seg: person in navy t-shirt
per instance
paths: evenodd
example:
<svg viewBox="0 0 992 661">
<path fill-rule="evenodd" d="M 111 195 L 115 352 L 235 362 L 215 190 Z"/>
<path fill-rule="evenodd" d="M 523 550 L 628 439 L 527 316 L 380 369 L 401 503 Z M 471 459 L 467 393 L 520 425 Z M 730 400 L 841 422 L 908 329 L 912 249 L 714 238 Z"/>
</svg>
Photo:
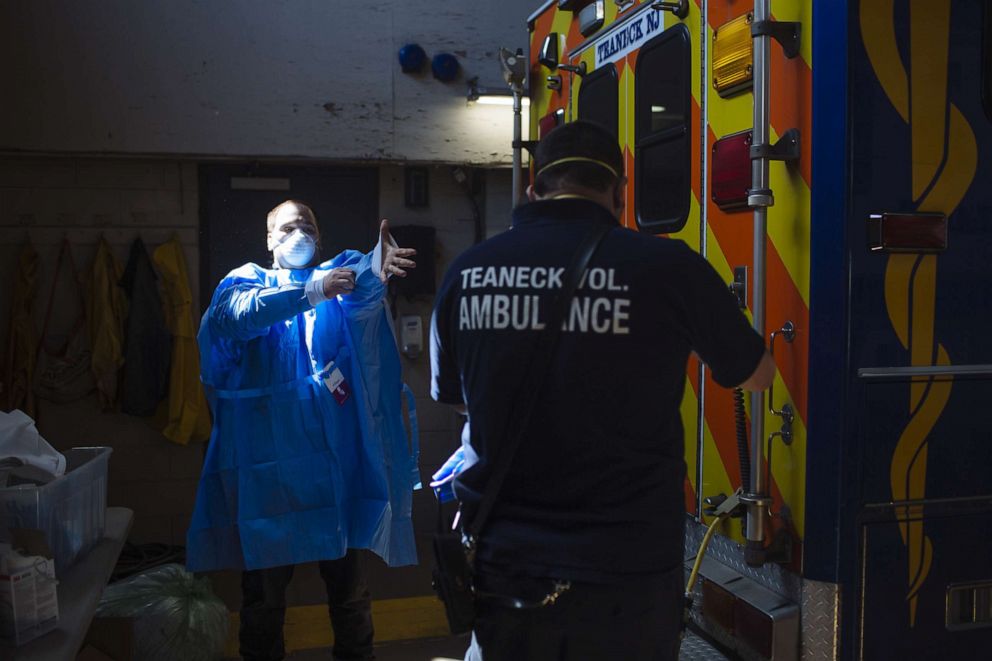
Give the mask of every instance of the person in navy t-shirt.
<svg viewBox="0 0 992 661">
<path fill-rule="evenodd" d="M 767 389 L 776 370 L 761 337 L 753 330 L 724 283 L 708 262 L 682 242 L 629 231 L 618 224 L 624 205 L 623 159 L 614 136 L 597 125 L 579 120 L 555 129 L 539 143 L 535 156 L 535 181 L 527 191 L 530 202 L 515 209 L 512 229 L 466 251 L 455 260 L 441 284 L 432 321 L 432 397 L 467 412 L 470 428 L 455 488 L 464 521 L 470 521 L 482 497 L 516 401 L 521 397 L 536 398 L 536 407 L 489 519 L 477 541 L 476 586 L 480 593 L 501 595 L 534 605 L 557 592 L 553 605 L 515 609 L 511 599 L 481 598 L 468 659 L 524 661 L 528 659 L 677 659 L 683 598 L 684 452 L 680 404 L 685 386 L 687 360 L 693 351 L 706 363 L 720 386 Z M 566 312 L 551 369 L 542 392 L 519 392 L 566 266 L 589 231 L 602 223 L 613 226 L 597 250 Z"/>
</svg>

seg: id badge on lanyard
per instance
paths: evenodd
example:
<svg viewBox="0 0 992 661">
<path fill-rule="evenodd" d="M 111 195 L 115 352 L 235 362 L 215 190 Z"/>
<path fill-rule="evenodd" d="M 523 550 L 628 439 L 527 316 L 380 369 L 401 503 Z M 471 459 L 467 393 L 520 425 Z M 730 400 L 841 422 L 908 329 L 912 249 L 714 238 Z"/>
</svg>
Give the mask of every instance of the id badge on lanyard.
<svg viewBox="0 0 992 661">
<path fill-rule="evenodd" d="M 333 396 L 339 405 L 343 405 L 347 400 L 350 395 L 350 388 L 341 370 L 335 365 L 334 361 L 330 361 L 321 372 L 327 375 L 323 377 L 323 382 L 325 386 Z"/>
</svg>

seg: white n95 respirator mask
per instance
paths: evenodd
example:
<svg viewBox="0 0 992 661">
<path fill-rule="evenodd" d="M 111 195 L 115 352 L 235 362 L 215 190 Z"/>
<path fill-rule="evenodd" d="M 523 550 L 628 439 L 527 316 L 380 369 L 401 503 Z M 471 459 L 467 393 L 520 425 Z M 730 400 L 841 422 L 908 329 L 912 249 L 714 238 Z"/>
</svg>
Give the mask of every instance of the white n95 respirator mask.
<svg viewBox="0 0 992 661">
<path fill-rule="evenodd" d="M 278 263 L 287 268 L 303 268 L 311 262 L 316 252 L 316 245 L 313 238 L 301 230 L 297 229 L 283 238 L 281 242 L 274 248 L 273 253 Z"/>
</svg>

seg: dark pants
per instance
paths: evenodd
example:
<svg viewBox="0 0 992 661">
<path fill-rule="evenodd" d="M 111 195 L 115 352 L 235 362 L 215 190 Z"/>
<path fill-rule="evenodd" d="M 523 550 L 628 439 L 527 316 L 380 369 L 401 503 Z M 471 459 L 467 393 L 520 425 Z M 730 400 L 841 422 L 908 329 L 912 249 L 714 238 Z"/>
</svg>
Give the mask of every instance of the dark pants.
<svg viewBox="0 0 992 661">
<path fill-rule="evenodd" d="M 329 612 L 334 634 L 333 659 L 343 661 L 359 660 L 365 661 L 373 658 L 373 629 L 370 598 L 365 575 L 364 562 L 358 551 L 349 550 L 345 556 L 336 560 L 319 562 L 319 570 L 327 590 Z M 242 572 L 242 606 L 240 614 L 240 654 L 245 661 L 277 661 L 285 657 L 283 630 L 286 608 L 285 593 L 294 571 L 294 565 L 275 568 Z"/>
<path fill-rule="evenodd" d="M 684 588 L 682 567 L 672 571 L 622 584 L 575 583 L 552 605 L 540 608 L 518 609 L 480 600 L 471 644 L 464 661 L 615 661 L 678 661 Z M 501 577 L 483 574 L 476 577 L 478 590 L 526 599 L 538 599 L 552 590 L 551 580 Z"/>
</svg>

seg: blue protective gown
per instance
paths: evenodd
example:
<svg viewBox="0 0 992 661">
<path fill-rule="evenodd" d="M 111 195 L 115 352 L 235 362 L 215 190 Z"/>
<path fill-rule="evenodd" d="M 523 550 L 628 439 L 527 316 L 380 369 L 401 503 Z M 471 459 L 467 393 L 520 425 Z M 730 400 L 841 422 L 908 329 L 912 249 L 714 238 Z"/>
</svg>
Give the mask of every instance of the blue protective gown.
<svg viewBox="0 0 992 661">
<path fill-rule="evenodd" d="M 419 486 L 416 433 L 409 439 L 402 421 L 400 361 L 382 299 L 385 288 L 371 267 L 373 253 L 345 252 L 317 267 L 297 270 L 264 268 L 250 263 L 232 272 L 221 281 L 204 316 L 198 337 L 203 378 L 215 420 L 187 540 L 188 570 L 254 569 L 339 558 L 350 548 L 371 548 L 392 567 L 417 563 L 411 518 L 412 490 Z M 348 267 L 356 271 L 356 287 L 352 294 L 311 306 L 304 292 L 305 283 L 336 267 Z M 341 404 L 323 381 L 337 367 L 351 392 Z"/>
</svg>

